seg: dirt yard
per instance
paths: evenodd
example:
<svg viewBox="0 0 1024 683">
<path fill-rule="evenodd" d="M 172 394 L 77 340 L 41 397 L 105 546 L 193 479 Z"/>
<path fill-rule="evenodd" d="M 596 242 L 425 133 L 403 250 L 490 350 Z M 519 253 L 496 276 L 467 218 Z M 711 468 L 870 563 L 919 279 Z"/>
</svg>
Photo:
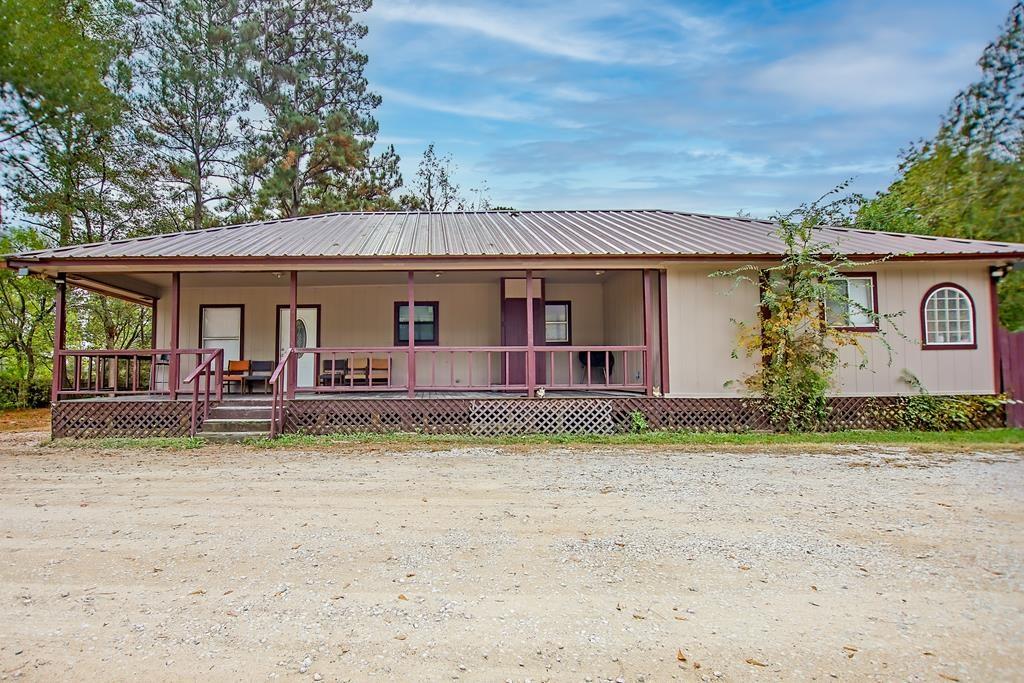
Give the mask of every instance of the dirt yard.
<svg viewBox="0 0 1024 683">
<path fill-rule="evenodd" d="M 362 449 L 304 453 L 220 447 L 187 452 L 71 450 L 36 446 L 42 434 L 0 434 L 0 676 L 34 679 L 170 680 L 177 679 L 628 681 L 865 680 L 964 681 L 1021 680 L 1024 652 L 1024 458 L 1016 454 L 923 455 L 882 448 L 827 454 L 788 454 L 607 450 L 506 451 L 490 448 L 394 452 Z"/>
</svg>

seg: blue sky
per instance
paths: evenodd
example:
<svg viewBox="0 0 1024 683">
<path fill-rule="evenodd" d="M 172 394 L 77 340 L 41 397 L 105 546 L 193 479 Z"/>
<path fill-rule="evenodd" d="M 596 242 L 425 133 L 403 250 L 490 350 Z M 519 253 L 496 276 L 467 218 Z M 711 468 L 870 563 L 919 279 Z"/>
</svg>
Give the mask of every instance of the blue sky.
<svg viewBox="0 0 1024 683">
<path fill-rule="evenodd" d="M 996 36 L 1011 2 L 919 0 L 836 2 L 799 1 L 715 2 L 596 0 L 446 2 L 442 0 L 379 0 L 364 18 L 371 30 L 362 46 L 369 56 L 368 79 L 384 101 L 377 113 L 381 126 L 380 144 L 394 144 L 403 158 L 403 172 L 409 177 L 428 142 L 455 156 L 464 190 L 487 182 L 492 201 L 521 208 L 660 208 L 726 214 L 744 210 L 766 216 L 816 197 L 846 178 L 855 178 L 855 190 L 871 193 L 886 186 L 894 176 L 899 150 L 912 140 L 932 134 L 951 97 L 978 74 L 975 62 L 985 44 Z"/>
</svg>

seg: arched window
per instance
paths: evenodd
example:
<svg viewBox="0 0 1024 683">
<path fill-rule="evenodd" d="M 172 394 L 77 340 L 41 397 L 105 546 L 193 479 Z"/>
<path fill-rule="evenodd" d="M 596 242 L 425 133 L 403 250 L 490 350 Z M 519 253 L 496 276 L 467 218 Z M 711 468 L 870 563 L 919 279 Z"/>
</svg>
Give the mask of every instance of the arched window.
<svg viewBox="0 0 1024 683">
<path fill-rule="evenodd" d="M 943 283 L 930 289 L 923 300 L 921 313 L 923 349 L 953 349 L 976 348 L 976 327 L 974 303 L 969 294 L 960 286 L 950 283 Z"/>
</svg>

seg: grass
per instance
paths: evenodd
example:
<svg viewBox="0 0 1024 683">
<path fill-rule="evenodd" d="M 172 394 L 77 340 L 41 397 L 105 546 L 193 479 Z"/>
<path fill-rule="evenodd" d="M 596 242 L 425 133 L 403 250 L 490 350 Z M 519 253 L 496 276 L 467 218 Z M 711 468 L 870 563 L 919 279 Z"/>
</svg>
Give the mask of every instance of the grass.
<svg viewBox="0 0 1024 683">
<path fill-rule="evenodd" d="M 461 435 L 429 435 L 405 433 L 391 434 L 341 434 L 321 436 L 302 434 L 287 434 L 273 440 L 265 438 L 246 440 L 245 445 L 266 449 L 378 443 L 383 444 L 472 445 L 629 445 L 757 446 L 815 444 L 843 445 L 854 444 L 935 445 L 959 444 L 976 446 L 995 445 L 1001 446 L 1024 444 L 1024 429 L 996 429 L 992 430 L 933 432 L 887 431 L 855 431 L 795 434 L 754 433 L 658 432 L 627 434 L 582 436 L 570 435 L 538 435 L 486 438 Z"/>
<path fill-rule="evenodd" d="M 151 438 L 115 438 L 93 439 L 57 439 L 50 441 L 47 445 L 58 448 L 96 448 L 106 450 L 132 450 L 155 449 L 178 450 L 192 450 L 200 448 L 206 445 L 206 441 L 199 437 L 192 438 L 188 437 L 153 437 Z"/>
<path fill-rule="evenodd" d="M 747 449 L 759 447 L 835 446 L 842 445 L 887 445 L 920 447 L 925 449 L 1002 448 L 1024 447 L 1024 429 L 993 429 L 973 431 L 926 432 L 900 431 L 850 431 L 827 433 L 784 434 L 762 433 L 652 432 L 598 436 L 554 435 L 537 435 L 498 437 L 479 437 L 464 435 L 434 435 L 411 433 L 373 433 L 325 435 L 287 434 L 276 439 L 262 438 L 249 439 L 242 442 L 245 447 L 265 450 L 307 448 L 326 448 L 334 446 L 374 446 L 405 448 L 417 447 L 504 446 L 683 446 L 698 448 L 726 448 Z M 178 451 L 201 449 L 208 444 L 204 438 L 140 438 L 60 439 L 51 441 L 48 445 L 59 448 L 96 448 L 106 450 L 131 450 L 162 449 Z"/>
</svg>

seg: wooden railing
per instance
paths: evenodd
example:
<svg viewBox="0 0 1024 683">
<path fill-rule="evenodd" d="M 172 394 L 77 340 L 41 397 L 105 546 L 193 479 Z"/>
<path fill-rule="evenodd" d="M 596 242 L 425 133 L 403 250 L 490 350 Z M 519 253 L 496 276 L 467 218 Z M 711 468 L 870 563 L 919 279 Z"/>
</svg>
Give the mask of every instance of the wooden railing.
<svg viewBox="0 0 1024 683">
<path fill-rule="evenodd" d="M 196 436 L 198 429 L 198 404 L 200 392 L 200 385 L 205 381 L 203 408 L 203 419 L 208 418 L 210 406 L 211 378 L 215 380 L 214 392 L 217 400 L 220 401 L 222 397 L 223 373 L 223 349 L 218 349 L 212 351 L 184 381 L 186 385 L 192 384 L 192 391 L 190 421 L 190 436 Z"/>
<path fill-rule="evenodd" d="M 271 428 L 270 432 L 271 438 L 275 438 L 282 433 L 284 420 L 284 407 L 288 389 L 288 384 L 290 377 L 289 368 L 296 357 L 293 349 L 289 349 L 283 355 L 268 381 L 272 397 Z"/>
<path fill-rule="evenodd" d="M 90 349 L 86 350 L 60 350 L 56 352 L 54 372 L 59 374 L 54 400 L 92 396 L 167 395 L 174 389 L 176 393 L 180 390 L 179 386 L 172 387 L 172 358 L 177 358 L 180 378 L 180 369 L 184 360 L 193 359 L 197 367 L 219 349 L 122 349 L 106 350 Z M 164 369 L 164 377 L 160 376 L 160 368 Z"/>
<path fill-rule="evenodd" d="M 503 346 L 481 347 L 467 346 L 417 347 L 411 352 L 407 346 L 374 347 L 296 348 L 286 355 L 290 358 L 289 373 L 295 374 L 299 358 L 313 356 L 315 369 L 312 386 L 285 386 L 290 394 L 296 390 L 323 393 L 390 391 L 409 390 L 410 354 L 415 354 L 416 377 L 412 378 L 412 389 L 440 391 L 520 391 L 528 388 L 526 346 Z M 641 345 L 597 346 L 574 345 L 535 347 L 535 386 L 539 388 L 585 390 L 619 389 L 638 390 L 647 387 L 647 348 Z M 284 367 L 279 362 L 278 369 L 283 373 Z"/>
</svg>

